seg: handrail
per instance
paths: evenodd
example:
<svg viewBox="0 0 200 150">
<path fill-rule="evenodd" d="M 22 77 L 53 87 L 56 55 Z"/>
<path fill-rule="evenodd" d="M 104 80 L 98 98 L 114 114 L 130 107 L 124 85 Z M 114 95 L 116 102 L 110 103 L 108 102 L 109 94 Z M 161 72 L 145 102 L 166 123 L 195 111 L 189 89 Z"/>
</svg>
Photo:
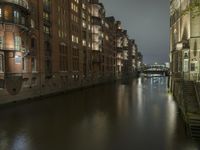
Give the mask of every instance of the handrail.
<svg viewBox="0 0 200 150">
<path fill-rule="evenodd" d="M 198 91 L 196 83 L 194 83 L 195 91 L 197 100 L 199 107 L 200 110 L 200 98 L 199 91 Z"/>
<path fill-rule="evenodd" d="M 27 9 L 29 9 L 29 6 L 27 1 L 25 0 L 0 0 L 0 2 L 4 2 L 13 3 L 17 5 L 19 5 Z"/>
</svg>

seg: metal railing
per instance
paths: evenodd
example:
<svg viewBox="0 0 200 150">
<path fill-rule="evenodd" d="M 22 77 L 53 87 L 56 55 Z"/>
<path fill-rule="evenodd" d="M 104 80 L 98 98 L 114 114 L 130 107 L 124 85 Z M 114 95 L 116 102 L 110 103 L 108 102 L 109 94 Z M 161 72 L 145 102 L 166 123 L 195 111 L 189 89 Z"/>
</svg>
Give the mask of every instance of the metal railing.
<svg viewBox="0 0 200 150">
<path fill-rule="evenodd" d="M 23 52 L 27 51 L 26 48 L 19 46 L 18 48 L 14 47 L 10 48 L 12 47 L 8 47 L 10 46 L 5 44 L 0 44 L 0 50 L 6 51 L 4 50 L 9 51 L 16 51 Z"/>
<path fill-rule="evenodd" d="M 198 85 L 196 83 L 194 84 L 196 96 L 199 107 L 199 111 L 200 109 L 200 95 Z"/>
<path fill-rule="evenodd" d="M 0 0 L 0 2 L 3 2 L 12 3 L 16 5 L 19 5 L 27 9 L 29 9 L 29 6 L 27 1 L 25 0 Z"/>
</svg>

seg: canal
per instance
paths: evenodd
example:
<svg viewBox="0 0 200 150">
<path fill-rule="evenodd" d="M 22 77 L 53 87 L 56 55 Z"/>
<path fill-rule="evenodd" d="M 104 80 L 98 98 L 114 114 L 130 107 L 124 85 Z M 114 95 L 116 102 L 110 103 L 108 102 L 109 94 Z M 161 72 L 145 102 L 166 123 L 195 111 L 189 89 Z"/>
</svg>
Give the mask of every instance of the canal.
<svg viewBox="0 0 200 150">
<path fill-rule="evenodd" d="M 200 148 L 197 143 L 193 142 L 185 136 L 185 130 L 181 116 L 173 99 L 172 95 L 169 94 L 167 88 L 167 78 L 163 77 L 158 77 L 154 78 L 140 78 L 125 84 L 117 83 L 98 86 L 78 91 L 74 91 L 66 94 L 48 98 L 34 102 L 29 102 L 0 108 L 0 150 L 199 150 Z"/>
</svg>

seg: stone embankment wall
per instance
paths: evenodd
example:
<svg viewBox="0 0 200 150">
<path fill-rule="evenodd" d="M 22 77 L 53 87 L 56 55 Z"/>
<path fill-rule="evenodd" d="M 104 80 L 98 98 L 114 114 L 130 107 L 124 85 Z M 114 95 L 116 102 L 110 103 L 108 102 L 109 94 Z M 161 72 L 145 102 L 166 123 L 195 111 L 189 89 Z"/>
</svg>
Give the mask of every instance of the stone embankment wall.
<svg viewBox="0 0 200 150">
<path fill-rule="evenodd" d="M 21 89 L 19 93 L 14 95 L 10 94 L 6 88 L 4 88 L 0 89 L 0 104 L 10 103 L 13 102 L 17 102 L 23 100 L 27 100 L 34 99 L 46 96 L 54 95 L 78 89 L 85 88 L 101 84 L 109 83 L 110 82 L 114 82 L 123 78 L 122 75 L 116 76 L 98 77 L 94 78 L 90 78 L 82 80 L 72 80 L 62 76 L 58 75 L 50 79 L 46 79 L 42 81 L 40 76 L 35 75 L 34 78 L 28 78 L 25 80 L 23 82 Z M 136 73 L 131 74 L 131 78 L 135 78 L 136 77 Z M 17 83 L 13 83 L 11 84 L 15 84 Z"/>
</svg>

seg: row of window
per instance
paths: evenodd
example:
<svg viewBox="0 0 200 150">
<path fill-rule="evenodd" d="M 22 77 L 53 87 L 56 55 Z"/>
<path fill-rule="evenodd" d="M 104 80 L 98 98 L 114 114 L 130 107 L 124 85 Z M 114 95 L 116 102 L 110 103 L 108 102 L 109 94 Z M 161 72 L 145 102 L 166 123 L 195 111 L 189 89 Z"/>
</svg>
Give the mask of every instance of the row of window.
<svg viewBox="0 0 200 150">
<path fill-rule="evenodd" d="M 58 31 L 58 36 L 61 38 L 67 38 L 67 33 L 63 31 L 59 30 Z"/>
<path fill-rule="evenodd" d="M 22 50 L 22 41 L 20 36 L 15 36 L 14 39 L 14 49 L 20 51 L 18 50 Z M 8 48 L 6 47 L 8 46 L 4 44 L 4 40 L 3 36 L 0 36 L 0 49 Z"/>
<path fill-rule="evenodd" d="M 49 34 L 50 34 L 50 27 L 45 25 L 44 24 L 43 29 L 44 33 Z"/>
<path fill-rule="evenodd" d="M 67 55 L 68 57 L 67 53 L 68 55 L 67 50 L 67 46 L 65 45 L 59 45 L 60 57 L 60 70 L 63 71 L 67 71 L 68 69 L 68 60 Z"/>
<path fill-rule="evenodd" d="M 28 60 L 28 59 L 20 57 L 15 57 L 15 63 L 18 64 L 22 64 L 22 67 L 23 71 L 27 71 L 27 68 L 28 64 L 27 66 Z M 0 73 L 2 73 L 6 70 L 4 70 L 4 65 L 5 61 L 4 56 L 3 54 L 0 54 Z M 36 71 L 37 70 L 36 67 L 37 69 L 36 65 L 37 67 L 36 62 L 36 58 L 32 57 L 31 60 L 31 68 L 32 72 Z"/>
<path fill-rule="evenodd" d="M 78 4 L 79 4 L 79 0 L 73 0 Z"/>
<path fill-rule="evenodd" d="M 0 7 L 0 20 L 11 22 L 18 24 L 20 24 L 25 25 L 26 23 L 25 16 L 22 12 L 17 9 L 10 6 L 3 6 L 5 7 Z"/>
<path fill-rule="evenodd" d="M 79 39 L 78 36 L 72 35 L 72 42 L 79 44 L 77 43 L 79 43 Z"/>
<path fill-rule="evenodd" d="M 46 21 L 50 21 L 50 17 L 49 13 L 48 13 L 44 11 L 43 12 L 43 19 L 48 20 Z"/>
<path fill-rule="evenodd" d="M 72 14 L 71 15 L 71 20 L 77 23 L 78 23 L 79 19 L 76 15 Z"/>
<path fill-rule="evenodd" d="M 66 17 L 66 11 L 65 7 L 61 6 L 65 4 L 65 2 L 63 1 L 61 2 L 60 0 L 60 4 L 62 4 L 58 6 L 58 15 L 59 13 L 58 20 L 58 28 L 59 28 L 58 32 L 58 36 L 61 38 L 67 38 L 67 28 L 68 26 L 66 22 L 68 21 Z M 64 68 L 66 67 L 61 67 Z"/>
<path fill-rule="evenodd" d="M 74 3 L 72 1 L 71 6 L 71 8 L 74 12 L 78 13 L 78 6 Z"/>
</svg>

